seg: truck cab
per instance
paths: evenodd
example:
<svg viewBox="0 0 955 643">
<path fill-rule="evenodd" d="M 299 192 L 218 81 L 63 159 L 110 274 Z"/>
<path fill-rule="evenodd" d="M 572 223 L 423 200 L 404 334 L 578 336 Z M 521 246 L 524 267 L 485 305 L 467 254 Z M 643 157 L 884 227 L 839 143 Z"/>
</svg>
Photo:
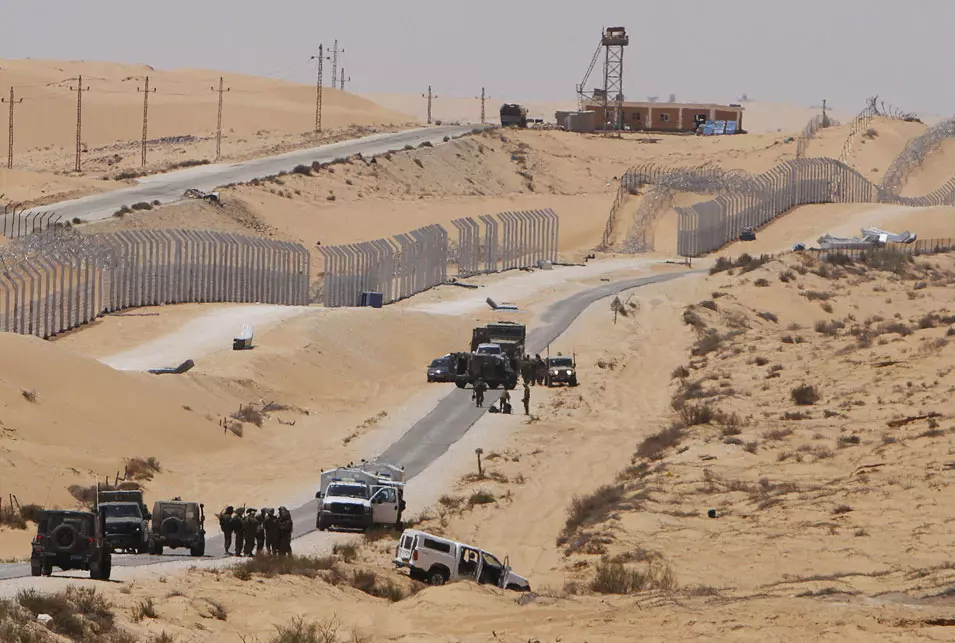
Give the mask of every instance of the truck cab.
<svg viewBox="0 0 955 643">
<path fill-rule="evenodd" d="M 403 495 L 404 485 L 404 470 L 390 465 L 362 463 L 374 472 L 357 468 L 338 468 L 322 473 L 320 489 L 315 496 L 318 501 L 316 528 L 322 531 L 334 527 L 356 528 L 366 531 L 374 525 L 399 525 L 406 505 Z M 402 480 L 396 480 L 392 477 L 400 476 Z"/>
<path fill-rule="evenodd" d="M 111 490 L 109 491 L 99 491 L 97 495 L 97 509 L 105 518 L 105 534 L 106 540 L 114 551 L 122 550 L 128 553 L 144 554 L 150 550 L 149 522 L 151 515 L 143 501 L 143 492 L 139 490 Z"/>
</svg>

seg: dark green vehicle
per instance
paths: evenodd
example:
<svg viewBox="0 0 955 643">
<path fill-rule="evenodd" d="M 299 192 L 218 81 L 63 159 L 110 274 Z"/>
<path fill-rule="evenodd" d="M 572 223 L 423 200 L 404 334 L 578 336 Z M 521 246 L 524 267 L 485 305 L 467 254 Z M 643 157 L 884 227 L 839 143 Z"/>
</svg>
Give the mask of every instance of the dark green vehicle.
<svg viewBox="0 0 955 643">
<path fill-rule="evenodd" d="M 33 541 L 30 564 L 32 576 L 50 576 L 54 566 L 66 571 L 78 569 L 89 571 L 92 579 L 109 580 L 111 572 L 111 548 L 105 538 L 105 516 L 100 513 L 73 511 L 46 510 L 41 513 L 37 533 Z"/>
</svg>

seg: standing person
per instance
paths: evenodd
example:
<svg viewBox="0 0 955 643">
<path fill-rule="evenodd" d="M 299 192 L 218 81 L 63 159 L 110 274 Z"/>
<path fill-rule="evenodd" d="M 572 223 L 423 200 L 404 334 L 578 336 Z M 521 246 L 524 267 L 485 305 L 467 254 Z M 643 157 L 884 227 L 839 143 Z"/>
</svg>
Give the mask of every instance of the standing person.
<svg viewBox="0 0 955 643">
<path fill-rule="evenodd" d="M 479 377 L 476 381 L 474 385 L 473 399 L 475 399 L 476 403 L 476 407 L 483 407 L 484 396 L 485 392 L 488 388 L 486 383 Z"/>
<path fill-rule="evenodd" d="M 232 521 L 232 517 L 234 510 L 233 506 L 228 506 L 217 516 L 224 539 L 224 548 L 226 554 L 231 554 L 230 549 L 232 546 L 233 534 Z"/>
<path fill-rule="evenodd" d="M 527 382 L 525 380 L 522 399 L 525 412 L 525 415 L 529 415 L 530 392 L 529 387 Z"/>
<path fill-rule="evenodd" d="M 244 548 L 243 552 L 245 556 L 250 557 L 254 555 L 254 550 L 256 542 L 256 536 L 258 524 L 258 520 L 255 507 L 246 509 L 246 516 L 244 522 Z"/>
<path fill-rule="evenodd" d="M 524 354 L 521 364 L 521 375 L 525 383 L 532 382 L 532 374 L 533 364 L 528 354 Z"/>
<path fill-rule="evenodd" d="M 243 516 L 245 512 L 245 507 L 241 507 L 232 514 L 232 527 L 235 538 L 235 544 L 234 555 L 239 556 L 243 556 L 244 536 L 244 521 Z"/>
<path fill-rule="evenodd" d="M 264 519 L 265 539 L 266 550 L 271 555 L 277 554 L 277 521 L 274 508 L 269 508 Z"/>
<path fill-rule="evenodd" d="M 545 362 L 538 353 L 536 354 L 535 361 L 535 376 L 537 385 L 543 385 L 546 378 L 547 370 L 547 366 Z"/>
<path fill-rule="evenodd" d="M 277 520 L 278 542 L 278 554 L 281 556 L 292 555 L 291 544 L 291 540 L 293 529 L 293 521 L 289 511 L 285 506 L 280 506 Z"/>
<path fill-rule="evenodd" d="M 267 509 L 263 507 L 260 511 L 257 517 L 257 526 L 255 540 L 256 544 L 255 549 L 255 554 L 260 555 L 264 549 L 265 543 L 265 529 L 264 525 Z"/>
</svg>

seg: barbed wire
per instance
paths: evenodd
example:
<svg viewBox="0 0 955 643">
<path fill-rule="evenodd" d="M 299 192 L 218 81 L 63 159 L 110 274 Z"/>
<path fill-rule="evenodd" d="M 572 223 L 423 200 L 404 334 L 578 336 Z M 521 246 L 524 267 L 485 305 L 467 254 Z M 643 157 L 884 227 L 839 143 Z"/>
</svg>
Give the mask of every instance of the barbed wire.
<svg viewBox="0 0 955 643">
<path fill-rule="evenodd" d="M 946 139 L 955 137 L 955 117 L 942 122 L 930 128 L 920 136 L 910 141 L 905 148 L 893 162 L 884 175 L 881 187 L 886 193 L 898 194 L 901 190 L 903 185 L 913 172 L 922 165 L 927 157 L 939 148 Z"/>
</svg>

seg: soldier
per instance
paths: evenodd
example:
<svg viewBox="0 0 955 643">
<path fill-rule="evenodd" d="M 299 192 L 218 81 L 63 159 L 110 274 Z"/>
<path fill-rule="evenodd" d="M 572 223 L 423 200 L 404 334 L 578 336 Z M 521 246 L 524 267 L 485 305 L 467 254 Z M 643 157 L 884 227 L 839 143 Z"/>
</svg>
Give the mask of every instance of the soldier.
<svg viewBox="0 0 955 643">
<path fill-rule="evenodd" d="M 476 407 L 483 407 L 484 395 L 488 387 L 486 383 L 479 377 L 474 384 L 472 397 L 476 402 Z"/>
<path fill-rule="evenodd" d="M 289 511 L 285 506 L 280 506 L 277 521 L 277 525 L 278 539 L 277 548 L 279 556 L 292 555 L 291 544 L 291 540 L 293 528 L 293 521 Z"/>
<path fill-rule="evenodd" d="M 265 532 L 264 521 L 266 516 L 267 508 L 262 508 L 257 517 L 257 526 L 255 538 L 256 545 L 255 548 L 255 554 L 260 555 L 264 549 L 265 537 Z"/>
<path fill-rule="evenodd" d="M 256 536 L 258 524 L 258 519 L 255 508 L 248 508 L 246 511 L 246 516 L 244 520 L 244 548 L 243 552 L 245 556 L 250 557 L 254 555 L 254 551 L 256 540 Z"/>
<path fill-rule="evenodd" d="M 535 361 L 535 376 L 537 385 L 543 385 L 546 378 L 547 370 L 546 364 L 539 354 L 536 354 Z"/>
<path fill-rule="evenodd" d="M 277 521 L 274 508 L 269 508 L 263 521 L 265 532 L 265 543 L 267 552 L 271 555 L 277 554 Z"/>
<path fill-rule="evenodd" d="M 531 360 L 529 355 L 525 354 L 521 363 L 521 376 L 525 383 L 533 383 L 532 371 L 533 367 L 533 363 Z"/>
<path fill-rule="evenodd" d="M 530 392 L 529 387 L 527 382 L 525 380 L 523 392 L 523 396 L 522 400 L 525 411 L 525 415 L 529 415 Z"/>
<path fill-rule="evenodd" d="M 511 412 L 510 395 L 506 388 L 505 388 L 501 394 L 499 401 L 500 405 L 500 409 L 501 413 L 506 414 L 510 414 Z"/>
<path fill-rule="evenodd" d="M 233 513 L 232 520 L 232 528 L 235 538 L 235 544 L 234 555 L 239 556 L 243 556 L 244 534 L 244 522 L 243 515 L 245 512 L 245 507 L 241 507 Z"/>
<path fill-rule="evenodd" d="M 231 554 L 230 549 L 232 545 L 233 536 L 232 521 L 232 517 L 234 510 L 233 506 L 228 506 L 217 516 L 224 539 L 224 548 L 226 554 Z"/>
</svg>

